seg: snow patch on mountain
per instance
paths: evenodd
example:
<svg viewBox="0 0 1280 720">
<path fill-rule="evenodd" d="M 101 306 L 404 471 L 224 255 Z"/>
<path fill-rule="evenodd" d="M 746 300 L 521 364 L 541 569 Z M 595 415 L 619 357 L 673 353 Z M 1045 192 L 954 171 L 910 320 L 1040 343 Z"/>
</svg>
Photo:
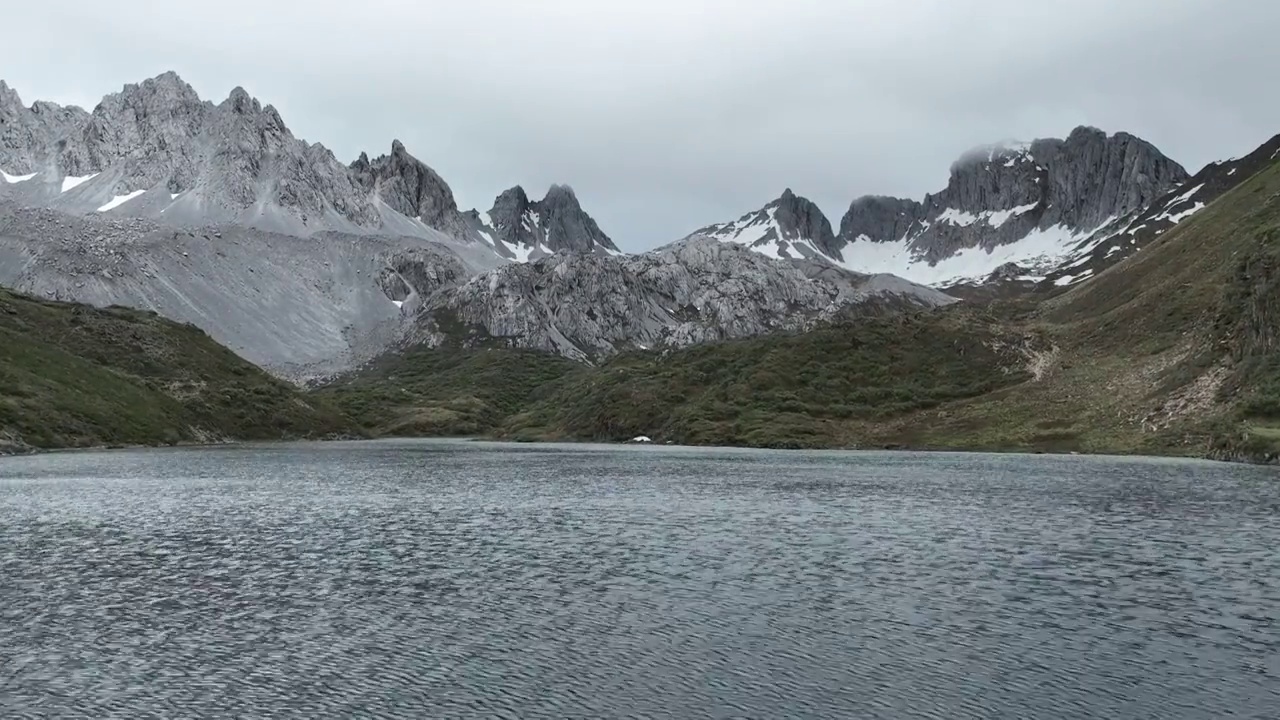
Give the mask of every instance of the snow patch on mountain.
<svg viewBox="0 0 1280 720">
<path fill-rule="evenodd" d="M 895 242 L 873 242 L 865 235 L 859 237 L 841 266 L 856 272 L 893 274 L 922 285 L 941 287 L 962 283 L 982 282 L 1000 267 L 1011 263 L 1036 273 L 1050 270 L 1090 251 L 1097 244 L 1089 240 L 1115 220 L 1111 219 L 1098 228 L 1078 233 L 1062 225 L 1032 230 L 1020 240 L 988 249 L 980 247 L 964 248 L 947 258 L 930 265 L 913 247 L 910 238 L 905 237 Z"/>
<path fill-rule="evenodd" d="M 1174 224 L 1178 224 L 1183 220 L 1193 215 L 1207 206 L 1202 202 L 1197 202 L 1190 208 L 1180 212 L 1171 214 L 1167 212 L 1155 219 L 1158 220 L 1165 219 Z"/>
<path fill-rule="evenodd" d="M 32 173 L 24 175 L 12 175 L 3 171 L 0 171 L 0 175 L 6 183 L 13 184 L 27 181 L 35 177 L 37 173 Z"/>
<path fill-rule="evenodd" d="M 75 177 L 71 176 L 64 177 L 61 188 L 61 192 L 65 193 L 97 177 L 98 173 L 94 173 L 88 175 Z"/>
<path fill-rule="evenodd" d="M 147 190 L 137 190 L 122 195 L 116 196 L 110 201 L 98 208 L 96 212 L 107 212 L 128 202 L 144 194 Z"/>
<path fill-rule="evenodd" d="M 994 228 L 1001 228 L 1011 217 L 1022 215 L 1034 209 L 1039 203 L 1032 203 L 1000 211 L 986 211 L 987 223 Z"/>
</svg>

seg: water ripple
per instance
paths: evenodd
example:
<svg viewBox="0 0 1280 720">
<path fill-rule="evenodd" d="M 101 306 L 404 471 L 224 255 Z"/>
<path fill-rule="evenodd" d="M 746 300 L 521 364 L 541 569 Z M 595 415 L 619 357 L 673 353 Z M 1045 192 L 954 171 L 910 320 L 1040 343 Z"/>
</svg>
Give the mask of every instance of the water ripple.
<svg viewBox="0 0 1280 720">
<path fill-rule="evenodd" d="M 1274 718 L 1280 701 L 1280 485 L 1274 471 L 1199 463 L 1078 458 L 538 447 L 409 442 L 53 455 L 0 461 L 0 714 L 7 718 L 332 717 L 487 717 Z"/>
</svg>

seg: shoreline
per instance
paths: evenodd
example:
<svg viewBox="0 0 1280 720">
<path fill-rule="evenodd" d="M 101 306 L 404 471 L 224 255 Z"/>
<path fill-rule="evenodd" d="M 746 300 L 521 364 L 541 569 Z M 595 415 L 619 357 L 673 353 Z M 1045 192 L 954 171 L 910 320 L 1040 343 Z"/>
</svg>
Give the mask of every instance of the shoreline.
<svg viewBox="0 0 1280 720">
<path fill-rule="evenodd" d="M 469 435 L 465 436 L 418 436 L 342 437 L 274 439 L 239 439 L 210 442 L 184 442 L 168 444 L 116 444 L 95 446 L 42 448 L 27 446 L 16 452 L 7 447 L 0 447 L 0 459 L 41 455 L 148 450 L 181 450 L 241 447 L 252 445 L 270 446 L 303 443 L 329 444 L 336 443 L 437 441 L 445 442 L 505 444 L 515 446 L 543 446 L 566 445 L 659 449 L 714 450 L 746 450 L 784 452 L 828 452 L 910 454 L 995 455 L 1061 458 L 1105 458 L 1139 460 L 1178 460 L 1261 466 L 1280 466 L 1280 458 L 1258 458 L 1239 453 L 1210 455 L 1190 454 L 1051 452 L 1022 449 L 987 449 L 895 446 L 891 447 L 872 447 L 840 446 L 793 448 L 743 445 L 698 445 L 656 442 L 648 444 L 625 441 L 576 440 L 572 439 L 534 440 Z"/>
</svg>

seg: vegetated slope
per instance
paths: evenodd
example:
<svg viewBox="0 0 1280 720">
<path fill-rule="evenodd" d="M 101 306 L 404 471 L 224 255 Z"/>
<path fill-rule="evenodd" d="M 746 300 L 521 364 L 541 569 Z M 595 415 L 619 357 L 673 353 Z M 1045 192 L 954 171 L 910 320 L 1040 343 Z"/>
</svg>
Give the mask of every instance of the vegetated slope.
<svg viewBox="0 0 1280 720">
<path fill-rule="evenodd" d="M 900 318 L 869 319 L 792 336 L 765 337 L 675 351 L 661 356 L 631 355 L 573 374 L 505 427 L 511 437 L 622 440 L 645 433 L 660 441 L 785 446 L 902 446 L 926 448 L 1174 454 L 1265 460 L 1280 450 L 1280 165 L 1273 164 L 1125 261 L 1042 305 L 998 302 L 983 310 L 961 306 Z"/>
<path fill-rule="evenodd" d="M 353 429 L 348 421 L 319 398 L 305 398 L 292 387 L 273 378 L 216 343 L 200 330 L 141 311 L 42 301 L 0 289 L 0 446 L 50 448 L 130 444 L 166 444 L 234 439 L 280 439 L 345 434 Z"/>
<path fill-rule="evenodd" d="M 799 447 L 823 447 L 847 444 L 851 425 L 875 422 L 1012 385 L 1026 377 L 1023 354 L 1034 338 L 1007 336 L 985 316 L 966 311 L 864 318 L 803 333 L 769 336 L 682 349 L 664 354 L 630 354 L 598 368 L 587 368 L 569 376 L 504 428 L 505 435 L 519 439 L 625 440 L 642 434 L 677 443 Z"/>
<path fill-rule="evenodd" d="M 506 348 L 417 347 L 384 357 L 355 373 L 342 377 L 318 390 L 316 394 L 342 409 L 368 432 L 379 435 L 400 436 L 469 436 L 491 434 L 510 416 L 525 409 L 539 391 L 581 367 L 565 357 L 533 350 Z"/>
</svg>

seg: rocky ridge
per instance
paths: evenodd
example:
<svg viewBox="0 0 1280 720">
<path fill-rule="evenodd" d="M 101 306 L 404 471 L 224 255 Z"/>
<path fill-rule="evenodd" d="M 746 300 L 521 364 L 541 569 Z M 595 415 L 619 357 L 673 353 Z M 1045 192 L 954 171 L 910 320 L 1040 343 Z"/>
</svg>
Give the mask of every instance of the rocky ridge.
<svg viewBox="0 0 1280 720">
<path fill-rule="evenodd" d="M 395 141 L 389 154 L 370 160 L 366 153 L 346 167 L 324 146 L 294 137 L 273 105 L 264 105 L 237 86 L 221 104 L 205 101 L 175 73 L 168 72 L 106 96 L 91 112 L 39 102 L 27 108 L 15 91 L 0 82 L 0 199 L 21 207 L 48 207 L 72 214 L 147 217 L 172 225 L 199 226 L 226 224 L 295 235 L 332 231 L 366 235 L 415 236 L 466 247 L 480 269 L 529 255 L 528 239 L 539 240 L 548 251 L 592 252 L 600 242 L 600 251 L 616 252 L 616 247 L 581 208 L 571 190 L 555 185 L 541 203 L 531 203 L 528 210 L 552 221 L 539 238 L 518 238 L 519 222 L 504 231 L 479 223 L 479 212 L 461 212 L 446 181 Z"/>
<path fill-rule="evenodd" d="M 813 204 L 788 192 L 762 210 L 734 223 L 709 227 L 695 233 L 750 245 L 772 255 L 818 257 L 854 271 L 894 273 L 920 283 L 945 287 L 959 282 L 983 280 L 999 267 L 1013 263 L 1027 272 L 1040 272 L 1081 255 L 1106 236 L 1118 230 L 1188 178 L 1186 171 L 1147 142 L 1125 132 L 1108 135 L 1098 129 L 1078 127 L 1065 139 L 1043 139 L 1028 143 L 1001 143 L 970 150 L 952 165 L 948 187 L 921 200 L 868 195 L 853 200 L 833 238 L 826 220 Z M 798 218 L 779 211 L 791 207 L 805 208 Z M 787 241 L 780 246 L 773 236 Z"/>
<path fill-rule="evenodd" d="M 887 302 L 920 310 L 955 303 L 954 297 L 889 276 L 855 274 L 821 262 L 771 259 L 743 247 L 706 238 L 693 238 L 641 255 L 558 254 L 525 264 L 510 264 L 480 275 L 425 302 L 415 322 L 414 340 L 433 345 L 497 342 L 504 345 L 549 351 L 578 360 L 595 360 L 624 350 L 675 347 L 781 331 L 803 329 L 862 306 Z"/>
<path fill-rule="evenodd" d="M 563 251 L 574 253 L 590 253 L 614 255 L 621 253 L 614 243 L 582 208 L 573 189 L 565 185 L 553 185 L 541 201 L 531 201 L 523 187 L 516 186 L 500 194 L 489 211 L 483 214 L 476 212 L 470 214 L 471 220 L 478 233 L 495 240 L 496 244 L 520 260 L 536 259 Z"/>
</svg>

